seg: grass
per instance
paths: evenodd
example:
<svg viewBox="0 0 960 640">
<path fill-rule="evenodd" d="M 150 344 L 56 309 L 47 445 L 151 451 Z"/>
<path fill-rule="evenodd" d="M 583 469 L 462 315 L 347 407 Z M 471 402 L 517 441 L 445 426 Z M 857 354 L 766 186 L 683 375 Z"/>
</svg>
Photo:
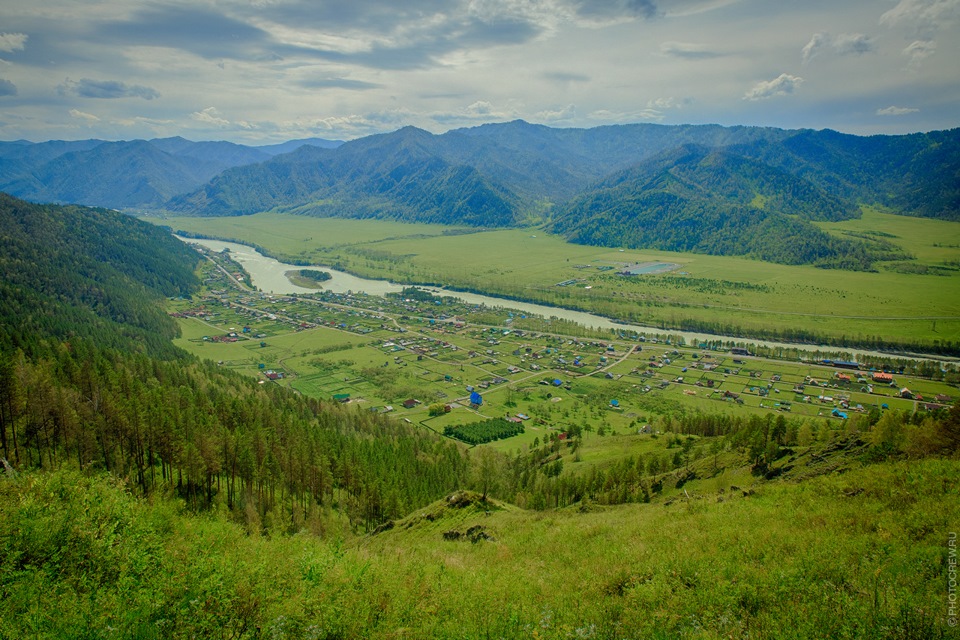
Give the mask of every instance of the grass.
<svg viewBox="0 0 960 640">
<path fill-rule="evenodd" d="M 958 503 L 957 461 L 927 460 L 854 467 L 841 475 L 824 475 L 800 483 L 776 481 L 755 485 L 747 496 L 721 481 L 713 489 L 691 488 L 679 501 L 537 512 L 477 500 L 457 508 L 445 499 L 409 516 L 384 533 L 361 537 L 333 530 L 321 538 L 305 530 L 294 536 L 257 537 L 218 513 L 191 515 L 165 500 L 137 501 L 106 477 L 62 472 L 0 480 L 0 548 L 5 549 L 0 615 L 3 637 L 66 637 L 94 633 L 151 638 L 223 635 L 240 638 L 345 637 L 526 638 L 694 637 L 699 638 L 947 638 L 945 593 L 949 514 L 944 505 Z M 45 534 L 25 537 L 42 525 Z"/>
<path fill-rule="evenodd" d="M 917 257 L 897 268 L 911 273 L 882 269 L 876 273 L 842 271 L 773 264 L 738 258 L 651 251 L 629 251 L 574 245 L 536 229 L 497 230 L 449 236 L 450 228 L 389 222 L 310 218 L 263 213 L 239 218 L 180 218 L 160 221 L 175 227 L 255 243 L 288 258 L 341 267 L 367 277 L 387 278 L 401 282 L 436 283 L 549 304 L 585 309 L 624 320 L 665 327 L 712 327 L 716 331 L 740 331 L 746 334 L 794 333 L 863 341 L 877 340 L 931 345 L 960 342 L 960 271 L 954 268 L 960 259 L 960 223 L 896 216 L 867 209 L 862 219 L 821 225 L 836 234 L 877 232 Z M 625 277 L 599 268 L 647 261 L 673 262 L 682 266 L 671 274 Z M 578 280 L 573 286 L 555 286 L 567 280 Z"/>
</svg>

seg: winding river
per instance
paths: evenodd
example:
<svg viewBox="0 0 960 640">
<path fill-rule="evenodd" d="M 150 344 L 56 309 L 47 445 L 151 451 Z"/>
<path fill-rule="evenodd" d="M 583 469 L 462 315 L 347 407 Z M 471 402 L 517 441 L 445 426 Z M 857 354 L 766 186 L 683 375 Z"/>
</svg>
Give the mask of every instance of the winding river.
<svg viewBox="0 0 960 640">
<path fill-rule="evenodd" d="M 290 265 L 266 256 L 249 246 L 231 242 L 204 239 L 180 238 L 183 242 L 198 244 L 216 251 L 229 250 L 232 258 L 243 266 L 251 276 L 253 285 L 263 292 L 277 294 L 295 294 L 314 293 L 318 290 L 296 286 L 284 275 L 288 271 L 306 268 L 321 269 L 330 273 L 332 278 L 322 283 L 323 289 L 334 293 L 360 292 L 380 296 L 401 291 L 405 286 L 384 280 L 367 279 L 320 265 L 309 267 Z M 586 312 L 465 292 L 461 292 L 432 287 L 419 287 L 436 293 L 457 298 L 467 303 L 506 308 L 544 317 L 564 319 L 593 329 L 611 329 L 637 332 L 642 334 L 680 336 L 689 344 L 697 344 L 706 340 L 720 340 L 727 342 L 755 344 L 775 348 L 798 348 L 809 351 L 842 352 L 852 358 L 861 356 L 884 357 L 904 357 L 876 351 L 838 348 L 826 346 L 801 345 L 720 335 L 668 330 L 639 325 L 616 323 L 607 318 Z M 915 360 L 958 361 L 952 358 L 928 358 L 921 356 L 910 356 Z"/>
</svg>

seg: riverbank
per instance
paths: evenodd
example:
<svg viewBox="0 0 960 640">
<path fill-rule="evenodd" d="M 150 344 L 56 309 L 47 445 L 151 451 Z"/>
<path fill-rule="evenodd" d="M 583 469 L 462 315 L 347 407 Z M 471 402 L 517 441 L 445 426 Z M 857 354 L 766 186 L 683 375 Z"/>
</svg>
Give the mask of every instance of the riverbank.
<svg viewBox="0 0 960 640">
<path fill-rule="evenodd" d="M 768 353 L 779 350 L 796 351 L 808 354 L 810 359 L 853 359 L 867 357 L 894 360 L 925 360 L 949 363 L 960 362 L 959 358 L 932 354 L 922 354 L 839 347 L 823 344 L 791 343 L 737 335 L 720 335 L 707 332 L 694 332 L 622 322 L 581 310 L 550 306 L 537 303 L 433 286 L 423 286 L 436 295 L 455 297 L 467 303 L 514 310 L 547 318 L 559 318 L 594 329 L 628 332 L 663 339 L 681 339 L 690 344 L 722 343 L 725 347 L 737 347 L 755 350 L 762 349 Z M 323 290 L 335 293 L 363 292 L 372 295 L 382 296 L 388 293 L 401 293 L 405 285 L 384 280 L 368 279 L 324 265 L 290 265 L 265 255 L 254 247 L 229 241 L 176 236 L 184 241 L 199 244 L 216 251 L 229 250 L 232 258 L 250 273 L 253 285 L 263 292 L 278 294 L 308 294 L 317 290 L 300 286 L 290 281 L 286 274 L 304 267 L 322 269 L 330 273 L 331 279 L 325 282 Z"/>
</svg>

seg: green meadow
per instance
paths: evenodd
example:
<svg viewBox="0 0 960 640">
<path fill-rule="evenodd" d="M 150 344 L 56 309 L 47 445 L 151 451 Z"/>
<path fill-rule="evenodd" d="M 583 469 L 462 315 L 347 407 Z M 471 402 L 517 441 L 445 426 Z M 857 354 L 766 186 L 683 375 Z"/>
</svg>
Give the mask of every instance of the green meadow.
<svg viewBox="0 0 960 640">
<path fill-rule="evenodd" d="M 877 272 L 854 272 L 775 264 L 740 258 L 650 251 L 632 251 L 575 245 L 534 228 L 467 232 L 439 226 L 265 214 L 235 218 L 170 218 L 157 221 L 175 228 L 259 245 L 280 258 L 336 266 L 360 275 L 411 283 L 430 283 L 599 313 L 614 318 L 658 327 L 802 341 L 829 341 L 837 344 L 877 346 L 887 343 L 925 349 L 955 351 L 960 335 L 960 223 L 897 216 L 866 209 L 861 219 L 837 223 L 824 223 L 820 226 L 838 235 L 860 234 L 894 243 L 914 256 L 913 260 L 878 265 Z M 626 277 L 615 272 L 623 266 L 652 260 L 681 265 L 671 273 Z"/>
<path fill-rule="evenodd" d="M 429 638 L 529 638 L 560 640 L 571 638 L 955 638 L 946 624 L 947 505 L 957 504 L 956 461 L 927 460 L 870 466 L 848 465 L 843 474 L 827 474 L 804 481 L 745 485 L 737 474 L 718 474 L 710 487 L 688 485 L 671 500 L 611 507 L 584 504 L 576 508 L 535 512 L 461 493 L 425 507 L 372 536 L 345 536 L 333 529 L 261 537 L 217 511 L 200 515 L 178 508 L 174 501 L 136 499 L 110 478 L 63 471 L 0 480 L 0 539 L 24 565 L 4 580 L 3 637 L 20 637 Z"/>
</svg>

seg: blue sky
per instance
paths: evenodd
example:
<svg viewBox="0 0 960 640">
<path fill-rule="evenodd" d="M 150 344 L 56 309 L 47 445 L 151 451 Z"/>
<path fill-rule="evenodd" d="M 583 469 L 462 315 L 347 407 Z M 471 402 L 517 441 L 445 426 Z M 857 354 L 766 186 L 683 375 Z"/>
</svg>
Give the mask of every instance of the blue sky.
<svg viewBox="0 0 960 640">
<path fill-rule="evenodd" d="M 0 0 L 0 139 L 127 139 L 175 136 L 263 144 L 304 137 L 347 139 L 413 125 L 433 132 L 518 118 L 557 127 L 586 127 L 635 122 L 672 124 L 710 123 L 838 130 L 858 134 L 913 132 L 960 127 L 960 0 L 607 0 L 192 0 L 185 2 L 110 0 L 43 0 L 39 3 Z"/>
</svg>

